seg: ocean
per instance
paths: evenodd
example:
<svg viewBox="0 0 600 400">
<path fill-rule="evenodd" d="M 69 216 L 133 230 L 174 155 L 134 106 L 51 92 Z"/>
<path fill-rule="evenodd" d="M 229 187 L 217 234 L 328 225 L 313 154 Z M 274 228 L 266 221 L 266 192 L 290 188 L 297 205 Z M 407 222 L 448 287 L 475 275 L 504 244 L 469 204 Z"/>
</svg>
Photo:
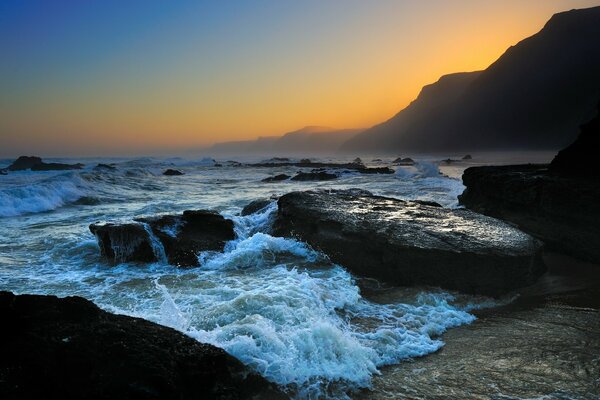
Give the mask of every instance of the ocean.
<svg viewBox="0 0 600 400">
<path fill-rule="evenodd" d="M 435 159 L 418 158 L 415 166 L 395 168 L 395 174 L 362 174 L 345 171 L 336 180 L 317 182 L 260 182 L 264 178 L 278 174 L 294 175 L 300 168 L 285 166 L 269 168 L 238 165 L 221 159 L 217 167 L 212 159 L 150 158 L 61 159 L 56 161 L 86 164 L 83 170 L 42 172 L 18 171 L 0 177 L 0 289 L 17 293 L 50 294 L 62 297 L 76 295 L 89 299 L 109 312 L 139 317 L 174 328 L 196 339 L 222 348 L 296 398 L 346 398 L 358 390 L 372 389 L 373 378 L 381 374 L 382 368 L 435 352 L 444 346 L 444 331 L 475 321 L 474 310 L 496 304 L 490 299 L 451 293 L 434 288 L 389 288 L 375 281 L 357 277 L 306 244 L 295 240 L 270 236 L 270 222 L 277 209 L 275 200 L 264 211 L 240 217 L 241 208 L 255 199 L 274 199 L 287 192 L 320 188 L 359 188 L 389 197 L 435 201 L 446 207 L 459 207 L 456 196 L 464 190 L 459 173 L 471 163 L 463 162 L 440 169 Z M 116 264 L 100 256 L 99 247 L 88 226 L 97 221 L 128 221 L 134 218 L 178 213 L 194 209 L 215 210 L 234 221 L 236 238 L 228 242 L 223 253 L 207 252 L 198 254 L 200 267 L 179 269 L 162 260 L 153 264 L 129 263 Z M 392 158 L 364 162 L 370 166 L 391 166 Z M 180 176 L 163 176 L 162 171 L 172 167 L 185 173 Z M 98 163 L 114 163 L 115 170 L 95 167 Z M 322 158 L 318 161 L 347 162 L 351 159 Z M 1 169 L 13 160 L 0 160 Z"/>
</svg>

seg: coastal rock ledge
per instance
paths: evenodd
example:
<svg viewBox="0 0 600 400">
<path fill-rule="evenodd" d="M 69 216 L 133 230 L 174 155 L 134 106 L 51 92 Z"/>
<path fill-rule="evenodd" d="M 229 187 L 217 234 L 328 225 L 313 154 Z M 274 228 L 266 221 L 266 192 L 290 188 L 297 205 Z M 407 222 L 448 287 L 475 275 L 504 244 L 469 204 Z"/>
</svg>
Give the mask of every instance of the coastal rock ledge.
<svg viewBox="0 0 600 400">
<path fill-rule="evenodd" d="M 54 296 L 26 295 L 15 295 L 9 292 L 0 292 L 0 318 L 3 322 L 0 339 L 0 399 L 46 398 L 73 399 L 218 399 L 282 398 L 281 393 L 263 378 L 252 372 L 239 361 L 221 349 L 201 343 L 174 330 L 142 319 L 108 313 L 81 297 L 58 298 Z"/>
<path fill-rule="evenodd" d="M 293 192 L 282 196 L 278 201 L 279 209 L 273 226 L 275 235 L 296 237 L 327 254 L 333 262 L 341 264 L 357 275 L 374 278 L 395 285 L 429 285 L 469 293 L 496 296 L 533 283 L 545 270 L 541 258 L 541 242 L 502 221 L 462 209 L 447 209 L 427 202 L 407 201 L 377 196 L 361 189 Z"/>
</svg>

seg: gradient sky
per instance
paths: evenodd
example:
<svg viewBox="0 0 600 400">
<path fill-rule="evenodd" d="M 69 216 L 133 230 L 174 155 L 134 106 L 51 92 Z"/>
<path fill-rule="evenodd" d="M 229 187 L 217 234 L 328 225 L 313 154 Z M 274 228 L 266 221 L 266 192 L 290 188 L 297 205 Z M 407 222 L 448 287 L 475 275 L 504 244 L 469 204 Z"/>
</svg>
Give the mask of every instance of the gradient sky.
<svg viewBox="0 0 600 400">
<path fill-rule="evenodd" d="M 83 0 L 2 0 L 0 10 L 0 156 L 35 154 L 45 156 L 78 155 L 116 155 L 170 153 L 215 142 L 275 135 L 307 125 L 322 125 L 340 128 L 369 127 L 394 115 L 417 95 L 421 87 L 447 73 L 484 69 L 511 45 L 540 30 L 554 12 L 600 5 L 600 0 L 502 0 L 335 1 L 323 0 L 223 1 Z"/>
</svg>

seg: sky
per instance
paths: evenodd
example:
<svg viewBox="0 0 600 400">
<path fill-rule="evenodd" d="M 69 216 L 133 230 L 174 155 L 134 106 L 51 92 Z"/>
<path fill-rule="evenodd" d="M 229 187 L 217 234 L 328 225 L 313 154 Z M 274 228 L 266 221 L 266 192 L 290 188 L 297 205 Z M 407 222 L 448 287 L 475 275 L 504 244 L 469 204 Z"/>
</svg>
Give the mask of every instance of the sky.
<svg viewBox="0 0 600 400">
<path fill-rule="evenodd" d="M 218 142 L 277 135 L 312 124 L 340 128 L 366 128 L 390 118 L 417 96 L 422 86 L 447 73 L 485 69 L 510 46 L 538 31 L 555 12 L 600 5 L 600 0 L 453 0 L 388 0 L 366 1 L 348 0 L 196 1 L 117 0 L 1 0 L 0 11 L 0 157 L 30 154 L 45 156 L 84 156 L 154 154 L 172 154 Z"/>
</svg>

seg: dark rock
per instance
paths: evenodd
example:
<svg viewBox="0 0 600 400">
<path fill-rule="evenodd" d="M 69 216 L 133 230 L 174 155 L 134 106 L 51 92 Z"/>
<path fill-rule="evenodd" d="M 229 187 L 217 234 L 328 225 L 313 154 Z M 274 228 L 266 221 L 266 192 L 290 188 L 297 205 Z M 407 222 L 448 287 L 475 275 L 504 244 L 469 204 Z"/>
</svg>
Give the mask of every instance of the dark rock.
<svg viewBox="0 0 600 400">
<path fill-rule="evenodd" d="M 362 162 L 361 158 L 358 157 L 354 159 L 353 162 L 353 163 L 358 164 L 363 164 L 363 160 Z"/>
<path fill-rule="evenodd" d="M 459 160 L 456 160 L 448 158 L 448 159 L 443 160 L 441 161 L 447 164 L 451 164 L 456 162 Z"/>
<path fill-rule="evenodd" d="M 411 201 L 422 205 L 434 207 L 443 207 L 442 205 L 434 201 L 420 200 L 413 200 Z"/>
<path fill-rule="evenodd" d="M 323 181 L 337 179 L 337 175 L 323 171 L 319 171 L 317 172 L 300 172 L 290 179 L 293 181 Z"/>
<path fill-rule="evenodd" d="M 0 292 L 0 319 L 4 322 L 0 333 L 0 398 L 5 399 L 178 399 L 217 399 L 276 398 L 281 395 L 271 384 L 221 349 L 197 341 L 172 329 L 142 319 L 108 313 L 100 309 L 91 302 L 80 297 L 58 298 L 54 296 L 26 295 L 16 296 L 9 292 Z"/>
<path fill-rule="evenodd" d="M 463 182 L 466 187 L 465 191 L 459 197 L 460 203 L 475 211 L 509 221 L 544 241 L 549 249 L 568 254 L 584 260 L 600 263 L 600 232 L 598 224 L 600 220 L 600 185 L 597 178 L 580 178 L 555 174 L 550 172 L 546 165 L 515 165 L 511 166 L 497 166 L 475 167 L 466 169 L 463 175 Z"/>
<path fill-rule="evenodd" d="M 541 242 L 501 221 L 462 209 L 449 209 L 377 196 L 363 190 L 343 190 L 294 192 L 282 196 L 278 202 L 279 209 L 274 224 L 274 235 L 296 237 L 327 254 L 333 262 L 338 263 L 357 275 L 375 278 L 396 285 L 431 285 L 464 292 L 495 296 L 532 283 L 544 270 L 540 255 Z"/>
<path fill-rule="evenodd" d="M 463 155 L 462 160 L 471 160 L 472 158 L 473 157 L 469 154 L 468 154 L 464 156 Z"/>
<path fill-rule="evenodd" d="M 224 166 L 220 163 L 216 163 L 215 162 L 214 167 L 221 167 Z"/>
<path fill-rule="evenodd" d="M 101 255 L 117 262 L 137 261 L 144 262 L 150 262 L 157 261 L 157 257 L 154 253 L 149 234 L 141 223 L 132 223 L 118 224 L 108 223 L 104 224 L 98 223 L 94 223 L 89 226 L 90 231 L 96 236 L 100 249 Z"/>
<path fill-rule="evenodd" d="M 555 173 L 568 176 L 587 177 L 600 177 L 600 170 L 596 162 L 598 149 L 598 144 L 600 141 L 600 102 L 598 105 L 598 113 L 595 118 L 580 127 L 580 134 L 576 140 L 568 147 L 560 151 L 552 161 L 550 165 L 550 170 Z"/>
<path fill-rule="evenodd" d="M 264 209 L 270 205 L 273 201 L 274 200 L 264 199 L 259 199 L 251 202 L 243 208 L 241 212 L 241 216 L 246 216 L 257 212 Z"/>
<path fill-rule="evenodd" d="M 262 179 L 261 182 L 274 182 L 286 180 L 290 178 L 290 176 L 286 174 L 279 174 L 274 176 L 273 176 Z"/>
<path fill-rule="evenodd" d="M 184 173 L 178 170 L 172 169 L 168 169 L 162 173 L 164 174 L 162 175 L 171 176 L 177 176 L 184 175 Z"/>
<path fill-rule="evenodd" d="M 393 161 L 393 164 L 403 166 L 411 166 L 415 164 L 415 161 L 412 159 L 408 157 L 403 159 L 403 158 L 400 157 Z"/>
<path fill-rule="evenodd" d="M 8 168 L 8 170 L 13 171 L 17 171 L 30 169 L 34 166 L 42 163 L 42 158 L 35 156 L 21 156 L 11 164 Z"/>
<path fill-rule="evenodd" d="M 8 170 L 7 168 L 3 168 L 1 169 L 0 170 L 0 175 L 6 175 L 8 174 Z"/>
<path fill-rule="evenodd" d="M 281 162 L 289 162 L 290 160 L 289 158 L 283 157 L 273 157 L 263 162 L 276 162 L 274 163 Z"/>
<path fill-rule="evenodd" d="M 75 164 L 51 163 L 44 163 L 40 157 L 32 156 L 21 156 L 7 168 L 12 171 L 17 171 L 29 169 L 33 171 L 67 170 L 81 169 L 85 166 L 79 163 Z"/>
<path fill-rule="evenodd" d="M 382 159 L 378 159 L 380 158 L 376 159 L 373 159 L 372 162 L 382 162 Z"/>
<path fill-rule="evenodd" d="M 42 162 L 31 167 L 31 171 L 43 171 L 66 170 L 73 170 L 82 169 L 85 165 L 80 163 L 75 164 L 53 163 L 46 163 Z"/>
<path fill-rule="evenodd" d="M 101 250 L 101 254 L 117 262 L 126 262 L 130 261 L 151 262 L 158 260 L 163 249 L 168 262 L 173 265 L 184 267 L 198 266 L 197 254 L 202 251 L 223 251 L 226 242 L 235 238 L 232 221 L 213 211 L 200 210 L 198 211 L 186 211 L 181 215 L 169 215 L 152 218 L 141 218 L 132 223 L 118 224 L 109 223 L 105 224 L 97 223 L 89 225 L 90 231 L 96 236 Z"/>
<path fill-rule="evenodd" d="M 370 167 L 372 168 L 366 168 L 360 169 L 357 171 L 363 174 L 392 174 L 396 171 L 388 167 Z"/>
<path fill-rule="evenodd" d="M 114 164 L 110 164 L 98 163 L 94 168 L 94 170 L 103 171 L 101 170 L 113 171 L 117 169 L 115 165 L 114 167 Z"/>
<path fill-rule="evenodd" d="M 307 164 L 311 164 L 311 160 L 309 159 L 302 159 L 301 158 L 300 163 Z"/>
</svg>

